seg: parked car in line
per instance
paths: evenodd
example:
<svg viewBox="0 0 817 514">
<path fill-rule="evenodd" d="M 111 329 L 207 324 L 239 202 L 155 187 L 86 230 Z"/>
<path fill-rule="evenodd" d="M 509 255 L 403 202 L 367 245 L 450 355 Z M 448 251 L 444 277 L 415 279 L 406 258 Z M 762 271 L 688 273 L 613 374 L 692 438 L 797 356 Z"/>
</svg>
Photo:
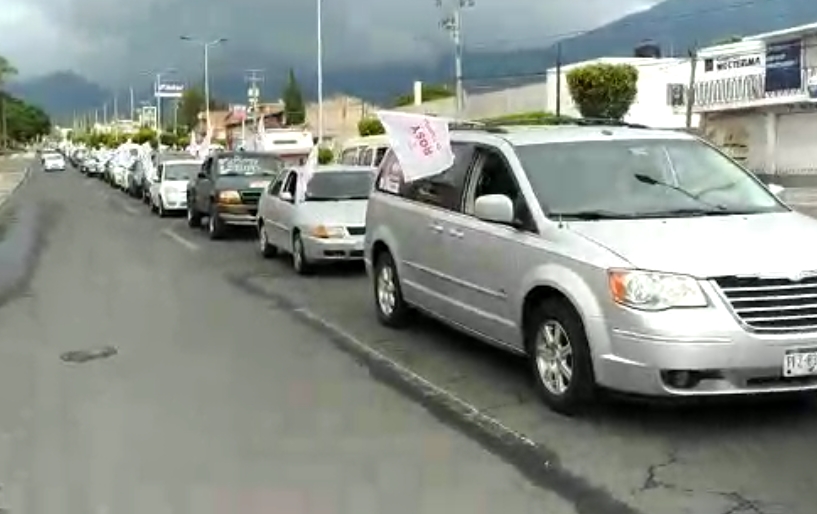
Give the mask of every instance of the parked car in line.
<svg viewBox="0 0 817 514">
<path fill-rule="evenodd" d="M 284 168 L 284 162 L 278 157 L 272 154 L 251 152 L 221 152 L 207 156 L 199 172 L 187 186 L 187 218 L 189 227 L 200 227 L 203 219 L 207 218 L 207 229 L 210 239 L 222 238 L 232 226 L 246 226 L 255 227 L 259 200 L 263 192 L 278 176 Z"/>
<path fill-rule="evenodd" d="M 134 159 L 125 170 L 124 179 L 125 185 L 124 189 L 126 193 L 134 198 L 143 199 L 143 189 L 145 186 L 145 176 L 146 172 L 145 168 L 146 164 L 140 159 Z"/>
<path fill-rule="evenodd" d="M 338 161 L 339 163 L 349 165 L 378 166 L 382 160 L 389 147 L 388 135 L 374 135 L 350 139 L 343 144 Z"/>
<path fill-rule="evenodd" d="M 148 194 L 151 210 L 162 217 L 187 210 L 187 187 L 190 181 L 196 178 L 202 166 L 202 161 L 189 158 L 184 159 L 160 161 L 158 165 L 157 180 L 151 184 Z"/>
<path fill-rule="evenodd" d="M 309 175 L 303 168 L 289 169 L 267 188 L 260 201 L 258 219 L 258 240 L 261 253 L 266 257 L 274 256 L 279 250 L 292 255 L 293 268 L 300 274 L 310 273 L 316 264 L 352 260 L 363 260 L 363 238 L 365 231 L 366 208 L 377 168 L 345 165 L 320 166 Z"/>
<path fill-rule="evenodd" d="M 64 171 L 66 168 L 66 160 L 61 154 L 54 152 L 49 153 L 43 153 L 42 158 L 42 164 L 44 171 L 48 172 L 53 171 Z"/>
<path fill-rule="evenodd" d="M 632 393 L 673 397 L 713 396 L 817 390 L 817 250 L 801 242 L 817 238 L 817 221 L 789 209 L 758 179 L 714 147 L 689 134 L 630 126 L 586 126 L 452 130 L 455 165 L 439 175 L 410 181 L 391 152 L 384 160 L 368 208 L 365 252 L 378 318 L 386 325 L 401 326 L 413 306 L 493 345 L 527 356 L 537 388 L 546 403 L 557 411 L 572 412 L 592 399 L 597 386 Z"/>
</svg>

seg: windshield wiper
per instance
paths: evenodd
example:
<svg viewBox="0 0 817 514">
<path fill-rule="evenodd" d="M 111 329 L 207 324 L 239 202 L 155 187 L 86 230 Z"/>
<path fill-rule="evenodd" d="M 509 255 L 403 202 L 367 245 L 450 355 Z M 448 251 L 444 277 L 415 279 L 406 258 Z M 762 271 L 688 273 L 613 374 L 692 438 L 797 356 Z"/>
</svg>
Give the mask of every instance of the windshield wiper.
<svg viewBox="0 0 817 514">
<path fill-rule="evenodd" d="M 689 208 L 680 208 L 678 209 L 671 209 L 659 211 L 644 212 L 640 212 L 635 215 L 635 217 L 642 218 L 660 218 L 683 217 L 726 216 L 724 215 L 743 214 L 744 212 L 731 211 L 723 209 Z"/>
<path fill-rule="evenodd" d="M 655 185 L 667 188 L 680 193 L 689 198 L 714 210 L 725 211 L 726 207 L 722 205 L 713 204 L 700 199 L 697 195 L 675 185 L 664 182 L 643 174 L 634 174 L 634 178 L 640 182 L 650 185 Z"/>
<path fill-rule="evenodd" d="M 633 219 L 634 215 L 627 213 L 603 210 L 589 210 L 585 211 L 549 213 L 548 217 L 553 219 L 562 220 L 596 221 L 597 220 L 610 220 Z"/>
</svg>

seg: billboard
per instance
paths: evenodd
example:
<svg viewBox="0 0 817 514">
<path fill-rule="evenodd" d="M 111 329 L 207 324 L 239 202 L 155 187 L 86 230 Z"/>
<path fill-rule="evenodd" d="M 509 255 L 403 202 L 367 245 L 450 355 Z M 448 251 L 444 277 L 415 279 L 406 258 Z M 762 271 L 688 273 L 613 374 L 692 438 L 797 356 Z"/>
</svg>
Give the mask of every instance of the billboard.
<svg viewBox="0 0 817 514">
<path fill-rule="evenodd" d="M 156 88 L 154 96 L 157 98 L 181 98 L 184 92 L 184 85 L 179 83 L 159 83 Z"/>
<path fill-rule="evenodd" d="M 802 58 L 803 48 L 800 39 L 767 45 L 765 71 L 765 92 L 775 92 L 801 89 L 803 85 L 802 80 Z"/>
</svg>

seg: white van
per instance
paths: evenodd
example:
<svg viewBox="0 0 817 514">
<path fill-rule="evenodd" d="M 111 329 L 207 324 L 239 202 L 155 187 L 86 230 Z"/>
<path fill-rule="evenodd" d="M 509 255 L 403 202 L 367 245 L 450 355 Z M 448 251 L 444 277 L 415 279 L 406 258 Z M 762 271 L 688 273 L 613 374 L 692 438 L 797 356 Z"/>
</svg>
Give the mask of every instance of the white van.
<svg viewBox="0 0 817 514">
<path fill-rule="evenodd" d="M 338 162 L 341 164 L 374 167 L 378 166 L 389 148 L 388 136 L 382 135 L 354 138 L 344 143 Z"/>
</svg>

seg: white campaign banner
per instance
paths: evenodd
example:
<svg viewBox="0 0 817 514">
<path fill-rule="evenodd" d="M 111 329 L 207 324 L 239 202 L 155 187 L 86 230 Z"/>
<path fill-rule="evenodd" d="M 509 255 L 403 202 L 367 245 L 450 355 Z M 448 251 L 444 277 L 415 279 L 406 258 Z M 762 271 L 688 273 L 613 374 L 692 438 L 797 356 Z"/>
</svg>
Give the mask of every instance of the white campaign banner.
<svg viewBox="0 0 817 514">
<path fill-rule="evenodd" d="M 389 139 L 393 151 L 401 166 L 403 174 L 403 181 L 410 182 L 441 173 L 452 166 L 454 162 L 454 155 L 451 147 L 448 120 L 419 114 L 390 111 L 379 111 L 377 115 L 381 122 Z"/>
</svg>

